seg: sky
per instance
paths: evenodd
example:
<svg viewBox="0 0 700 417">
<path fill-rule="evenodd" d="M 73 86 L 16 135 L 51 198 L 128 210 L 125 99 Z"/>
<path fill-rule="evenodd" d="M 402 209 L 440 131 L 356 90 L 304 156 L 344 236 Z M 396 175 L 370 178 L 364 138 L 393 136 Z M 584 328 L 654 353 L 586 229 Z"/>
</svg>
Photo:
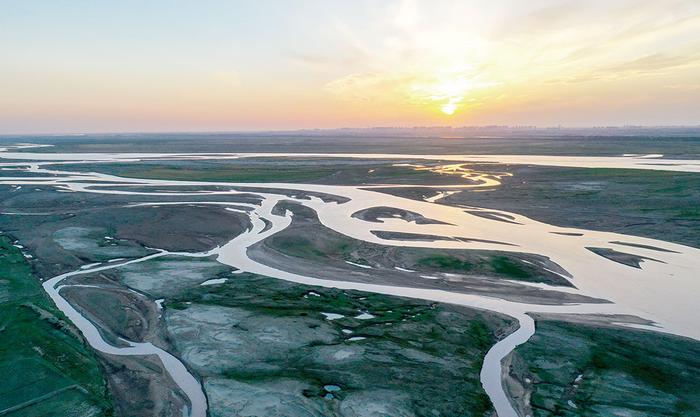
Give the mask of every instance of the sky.
<svg viewBox="0 0 700 417">
<path fill-rule="evenodd" d="M 475 1 L 411 0 L 162 1 L 0 0 L 0 133 L 46 133 L 257 130 L 387 126 L 537 125 L 541 126 L 700 125 L 700 0 Z"/>
</svg>

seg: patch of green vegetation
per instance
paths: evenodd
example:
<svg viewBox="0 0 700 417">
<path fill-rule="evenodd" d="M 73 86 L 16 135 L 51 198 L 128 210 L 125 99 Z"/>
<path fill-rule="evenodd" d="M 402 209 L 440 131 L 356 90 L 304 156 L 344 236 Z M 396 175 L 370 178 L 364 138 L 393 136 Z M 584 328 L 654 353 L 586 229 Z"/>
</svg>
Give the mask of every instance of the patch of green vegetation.
<svg viewBox="0 0 700 417">
<path fill-rule="evenodd" d="M 508 255 L 467 253 L 460 257 L 451 255 L 431 255 L 418 258 L 412 267 L 420 269 L 421 267 L 435 269 L 448 272 L 455 272 L 499 276 L 511 279 L 539 282 L 541 277 L 536 268 Z M 469 256 L 469 259 L 463 259 L 464 256 Z"/>
<path fill-rule="evenodd" d="M 533 383 L 532 405 L 535 416 L 653 415 L 658 416 L 700 416 L 700 393 L 697 389 L 700 385 L 700 343 L 692 340 L 643 331 L 603 328 L 587 325 L 548 321 L 538 321 L 536 334 L 525 344 L 517 348 L 516 352 L 527 365 L 527 372 Z M 571 406 L 570 400 L 576 407 Z"/>
<path fill-rule="evenodd" d="M 337 170 L 311 167 L 293 169 L 287 168 L 274 168 L 266 167 L 260 168 L 244 166 L 235 168 L 219 169 L 191 169 L 171 167 L 156 167 L 144 170 L 127 170 L 119 174 L 124 177 L 158 179 L 193 181 L 218 181 L 241 182 L 300 182 L 317 180 L 333 174 Z"/>
<path fill-rule="evenodd" d="M 470 271 L 474 268 L 473 264 L 467 261 L 464 261 L 452 256 L 443 256 L 436 255 L 420 258 L 416 263 L 417 266 L 423 266 L 433 268 L 438 268 L 450 271 L 455 271 L 466 272 Z"/>
<path fill-rule="evenodd" d="M 0 372 L 3 376 L 3 382 L 0 386 L 0 414 L 7 410 L 13 410 L 13 415 L 109 416 L 113 415 L 113 407 L 107 394 L 105 381 L 96 358 L 44 293 L 20 250 L 12 245 L 11 238 L 0 235 Z M 63 397 L 70 398 L 69 402 L 57 401 Z"/>
<path fill-rule="evenodd" d="M 277 250 L 288 255 L 301 258 L 321 260 L 324 259 L 357 259 L 352 253 L 359 245 L 351 239 L 332 235 L 315 236 L 314 241 L 303 236 L 285 233 L 272 236 L 269 240 L 270 244 Z"/>
<path fill-rule="evenodd" d="M 484 354 L 496 341 L 495 331 L 509 325 L 510 321 L 501 316 L 453 306 L 356 291 L 307 286 L 245 273 L 221 285 L 197 288 L 166 302 L 166 323 L 176 319 L 180 326 L 189 309 L 196 311 L 192 317 L 204 317 L 202 306 L 221 310 L 208 310 L 218 323 L 228 314 L 236 314 L 235 323 L 211 324 L 199 321 L 206 327 L 198 330 L 197 349 L 201 352 L 216 351 L 225 356 L 216 341 L 236 340 L 237 352 L 230 360 L 234 365 L 196 369 L 206 378 L 222 378 L 259 387 L 273 387 L 277 384 L 306 388 L 284 393 L 319 405 L 327 416 L 336 416 L 345 403 L 379 391 L 387 396 L 382 400 L 386 405 L 401 404 L 407 415 L 424 416 L 443 415 L 482 416 L 492 408 L 480 384 L 479 374 Z M 287 333 L 291 322 L 305 329 L 302 335 L 294 332 L 277 340 L 274 335 Z M 323 387 L 330 383 L 342 388 L 329 397 Z M 176 347 L 188 351 L 187 344 L 176 335 L 172 336 Z M 321 313 L 331 313 L 342 316 L 329 320 Z M 264 347 L 253 337 L 262 333 Z M 206 334 L 216 334 L 211 347 Z M 241 359 L 241 350 L 246 350 L 248 357 Z M 247 350 L 247 344 L 256 345 L 257 349 Z M 365 312 L 372 317 L 357 318 Z M 303 337 L 303 343 L 294 340 Z"/>
<path fill-rule="evenodd" d="M 681 218 L 690 219 L 700 219 L 700 208 L 694 207 L 696 208 L 686 208 L 682 209 L 678 212 L 677 217 Z"/>
<path fill-rule="evenodd" d="M 277 247 L 284 253 L 291 256 L 304 258 L 319 259 L 325 258 L 326 254 L 320 250 L 309 240 L 299 236 L 287 236 L 276 240 Z"/>
<path fill-rule="evenodd" d="M 76 385 L 68 388 L 42 400 L 22 408 L 16 411 L 8 413 L 2 416 L 13 417 L 45 417 L 68 416 L 93 417 L 97 417 L 105 415 L 104 410 L 93 405 L 89 394 L 85 392 L 82 388 Z"/>
<path fill-rule="evenodd" d="M 505 275 L 516 278 L 525 279 L 533 277 L 531 273 L 523 264 L 523 263 L 506 256 L 500 255 L 491 257 L 491 266 L 496 273 Z"/>
</svg>

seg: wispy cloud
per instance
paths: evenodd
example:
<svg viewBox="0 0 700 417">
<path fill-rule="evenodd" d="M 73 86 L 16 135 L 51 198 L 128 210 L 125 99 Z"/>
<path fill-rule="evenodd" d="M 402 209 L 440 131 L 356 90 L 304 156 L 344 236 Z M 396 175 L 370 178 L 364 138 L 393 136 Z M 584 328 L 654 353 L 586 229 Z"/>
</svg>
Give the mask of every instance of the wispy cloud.
<svg viewBox="0 0 700 417">
<path fill-rule="evenodd" d="M 357 54 L 358 62 L 351 71 L 325 84 L 324 89 L 335 96 L 346 100 L 399 102 L 405 105 L 424 105 L 467 107 L 470 102 L 482 103 L 491 98 L 530 96 L 530 100 L 537 100 L 537 86 L 607 81 L 641 77 L 651 78 L 674 73 L 677 69 L 696 66 L 700 57 L 700 43 L 689 44 L 687 39 L 696 39 L 700 29 L 700 7 L 697 2 L 683 0 L 670 3 L 642 0 L 635 1 L 605 2 L 601 1 L 581 2 L 572 1 L 540 4 L 529 8 L 515 7 L 513 12 L 499 12 L 502 22 L 480 22 L 474 19 L 474 13 L 489 14 L 488 6 L 480 9 L 467 2 L 461 7 L 443 7 L 439 2 L 432 11 L 423 3 L 403 1 L 388 9 L 381 25 L 383 29 L 369 34 L 361 32 L 337 18 L 335 25 L 346 45 L 346 51 Z M 464 15 L 463 23 L 453 15 Z M 434 19 L 442 13 L 443 20 Z"/>
</svg>

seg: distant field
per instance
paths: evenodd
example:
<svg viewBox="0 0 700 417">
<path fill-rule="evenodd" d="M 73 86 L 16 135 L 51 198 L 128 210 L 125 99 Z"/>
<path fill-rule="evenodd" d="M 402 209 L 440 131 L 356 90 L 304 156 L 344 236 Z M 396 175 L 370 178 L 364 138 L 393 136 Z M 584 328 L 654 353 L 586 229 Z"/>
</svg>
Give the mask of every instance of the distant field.
<svg viewBox="0 0 700 417">
<path fill-rule="evenodd" d="M 96 171 L 124 177 L 169 180 L 194 181 L 249 182 L 315 183 L 345 185 L 380 184 L 388 183 L 393 184 L 421 183 L 430 184 L 466 183 L 454 176 L 441 175 L 427 171 L 420 171 L 404 166 L 393 166 L 397 161 L 389 161 L 334 159 L 288 159 L 266 160 L 258 158 L 240 160 L 224 161 L 195 161 L 124 163 L 94 164 L 74 164 L 62 165 L 61 168 L 76 171 Z"/>
<path fill-rule="evenodd" d="M 500 209 L 522 214 L 534 219 L 556 225 L 615 232 L 654 238 L 700 247 L 700 174 L 637 170 L 595 169 L 513 166 L 508 169 L 514 176 L 504 178 L 501 186 L 495 187 L 488 192 L 476 192 L 467 190 L 442 200 L 449 204 L 465 204 L 488 208 Z"/>
<path fill-rule="evenodd" d="M 0 137 L 0 143 L 25 142 L 52 144 L 56 146 L 41 149 L 42 152 L 288 152 L 411 153 L 436 154 L 530 154 L 553 155 L 587 155 L 591 156 L 633 154 L 664 154 L 668 156 L 684 158 L 700 158 L 700 136 L 689 131 L 683 135 L 675 134 L 664 134 L 662 129 L 657 132 L 634 135 L 618 135 L 614 132 L 572 135 L 546 131 L 539 135 L 530 132 L 525 135 L 512 134 L 507 137 L 481 137 L 477 134 L 464 134 L 459 137 L 442 137 L 433 133 L 424 133 L 411 136 L 392 136 L 388 133 L 367 131 L 354 135 L 340 135 L 332 131 L 308 135 L 291 132 L 284 134 L 244 133 L 136 134 L 65 136 L 10 136 Z"/>
</svg>

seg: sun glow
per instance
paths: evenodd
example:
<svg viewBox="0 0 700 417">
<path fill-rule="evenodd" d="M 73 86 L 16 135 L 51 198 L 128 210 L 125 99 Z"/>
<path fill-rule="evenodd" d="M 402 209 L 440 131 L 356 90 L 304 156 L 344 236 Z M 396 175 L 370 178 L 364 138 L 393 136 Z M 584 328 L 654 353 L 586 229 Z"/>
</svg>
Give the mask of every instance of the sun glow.
<svg viewBox="0 0 700 417">
<path fill-rule="evenodd" d="M 460 68 L 450 71 L 437 71 L 441 74 L 434 76 L 420 77 L 420 81 L 414 81 L 410 89 L 409 95 L 416 104 L 434 108 L 436 103 L 440 111 L 444 114 L 450 116 L 456 114 L 459 110 L 464 108 L 469 101 L 474 100 L 476 92 L 496 85 L 499 83 L 482 81 L 480 76 L 474 73 L 470 67 L 461 66 Z"/>
<path fill-rule="evenodd" d="M 447 115 L 453 115 L 457 109 L 457 105 L 453 103 L 449 103 L 442 106 L 441 109 L 442 112 Z"/>
</svg>

